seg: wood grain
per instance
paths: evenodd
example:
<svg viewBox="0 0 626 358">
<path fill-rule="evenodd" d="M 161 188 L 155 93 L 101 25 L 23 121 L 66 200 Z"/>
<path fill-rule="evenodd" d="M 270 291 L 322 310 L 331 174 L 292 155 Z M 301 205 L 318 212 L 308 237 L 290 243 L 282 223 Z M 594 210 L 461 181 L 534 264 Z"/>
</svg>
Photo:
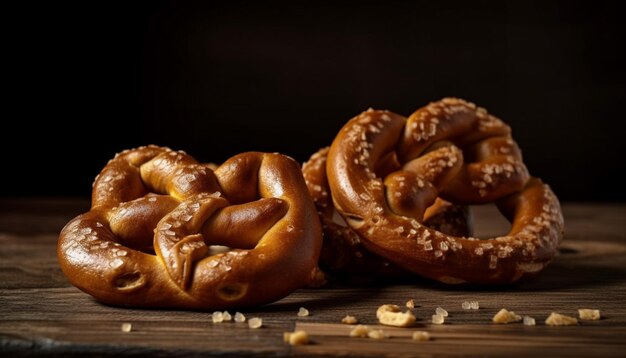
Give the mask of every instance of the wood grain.
<svg viewBox="0 0 626 358">
<path fill-rule="evenodd" d="M 239 357 L 248 355 L 265 356 L 457 356 L 558 356 L 567 355 L 590 356 L 621 356 L 626 350 L 626 224 L 626 205 L 582 204 L 565 204 L 566 238 L 561 253 L 550 267 L 536 279 L 510 287 L 455 287 L 418 279 L 407 282 L 390 282 L 358 286 L 335 284 L 319 289 L 302 289 L 280 301 L 267 306 L 241 311 L 248 317 L 263 317 L 264 327 L 255 330 L 234 322 L 213 324 L 209 312 L 125 309 L 101 305 L 69 284 L 58 267 L 55 248 L 58 232 L 68 220 L 86 209 L 87 203 L 81 200 L 41 199 L 1 199 L 0 207 L 0 356 L 49 355 L 75 356 L 162 355 Z M 403 304 L 413 298 L 418 306 L 413 310 L 418 319 L 416 327 L 405 329 L 382 328 L 391 335 L 385 340 L 349 338 L 345 332 L 350 328 L 338 323 L 347 314 L 356 315 L 363 324 L 376 325 L 375 309 L 383 303 Z M 602 311 L 603 319 L 570 327 L 547 327 L 542 322 L 553 311 L 575 316 L 577 308 L 596 308 Z M 502 233 L 508 226 L 490 206 L 475 209 L 478 231 L 484 235 Z M 521 324 L 495 325 L 490 322 L 492 316 L 502 307 L 536 318 L 538 325 L 530 328 Z M 313 343 L 305 346 L 291 347 L 282 342 L 282 333 L 298 328 L 308 330 Z M 429 319 L 439 305 L 451 313 L 443 326 L 429 324 Z M 429 331 L 434 339 L 428 342 L 413 342 L 408 335 L 416 329 Z M 461 303 L 466 300 L 479 300 L 481 308 L 476 311 L 461 310 Z M 311 311 L 310 317 L 299 317 L 295 314 L 302 305 Z M 132 323 L 132 332 L 122 332 L 120 325 L 125 322 Z"/>
</svg>

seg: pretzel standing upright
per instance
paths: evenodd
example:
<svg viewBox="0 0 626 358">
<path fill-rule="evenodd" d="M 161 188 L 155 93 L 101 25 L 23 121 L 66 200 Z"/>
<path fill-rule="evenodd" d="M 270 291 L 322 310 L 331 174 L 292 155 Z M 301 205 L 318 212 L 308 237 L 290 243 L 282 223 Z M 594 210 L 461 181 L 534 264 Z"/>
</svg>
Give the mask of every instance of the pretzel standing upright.
<svg viewBox="0 0 626 358">
<path fill-rule="evenodd" d="M 60 234 L 57 251 L 62 270 L 74 285 L 105 303 L 128 306 L 214 309 L 261 304 L 276 300 L 307 284 L 315 272 L 321 244 L 321 232 L 318 219 L 297 163 L 284 155 L 250 152 L 232 157 L 214 171 L 184 153 L 153 146 L 122 152 L 108 163 L 94 182 L 91 210 L 68 223 Z M 226 245 L 232 250 L 213 255 L 210 251 L 210 245 Z"/>
<path fill-rule="evenodd" d="M 538 179 L 530 177 L 521 157 L 521 152 L 511 137 L 509 127 L 483 109 L 460 99 L 446 98 L 418 110 L 407 119 L 391 112 L 370 110 L 352 119 L 340 130 L 330 149 L 326 168 L 333 201 L 336 208 L 353 230 L 357 232 L 368 250 L 412 272 L 447 283 L 510 283 L 537 273 L 545 267 L 556 253 L 563 232 L 563 220 L 558 200 L 551 190 Z M 439 196 L 454 203 L 477 204 L 493 202 L 513 224 L 507 235 L 486 240 L 446 235 L 423 225 L 424 211 Z M 391 157 L 396 157 L 403 167 L 380 178 L 377 174 L 377 168 Z"/>
</svg>

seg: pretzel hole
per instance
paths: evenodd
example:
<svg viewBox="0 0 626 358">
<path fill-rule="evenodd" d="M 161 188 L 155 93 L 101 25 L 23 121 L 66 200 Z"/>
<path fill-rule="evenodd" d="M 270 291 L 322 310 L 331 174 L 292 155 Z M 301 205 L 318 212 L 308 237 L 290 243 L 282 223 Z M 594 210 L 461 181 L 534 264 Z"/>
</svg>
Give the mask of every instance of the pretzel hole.
<svg viewBox="0 0 626 358">
<path fill-rule="evenodd" d="M 219 254 L 228 252 L 232 250 L 230 247 L 222 245 L 210 245 L 208 246 L 209 250 L 207 256 L 211 256 Z"/>
<path fill-rule="evenodd" d="M 492 237 L 496 237 L 508 234 L 511 229 L 511 224 L 499 211 L 495 204 L 492 203 L 488 204 L 470 206 L 471 218 L 473 219 L 474 235 L 479 238 Z"/>
<path fill-rule="evenodd" d="M 381 155 L 381 157 L 374 165 L 374 172 L 377 177 L 382 178 L 386 177 L 389 174 L 400 169 L 401 165 L 398 159 L 395 151 L 391 151 L 391 152 Z"/>
<path fill-rule="evenodd" d="M 575 254 L 579 253 L 579 250 L 576 249 L 571 247 L 562 247 L 560 248 L 559 249 L 559 254 L 566 255 Z"/>
<path fill-rule="evenodd" d="M 483 158 L 479 156 L 479 149 L 478 144 L 474 143 L 474 144 L 469 145 L 462 148 L 463 156 L 464 163 L 467 165 L 467 164 L 479 162 L 479 161 Z"/>
<path fill-rule="evenodd" d="M 347 214 L 349 215 L 346 215 L 346 220 L 351 227 L 357 229 L 363 226 L 365 222 L 363 218 L 359 216 L 351 214 Z"/>
<path fill-rule="evenodd" d="M 228 301 L 235 300 L 239 299 L 244 296 L 247 290 L 247 285 L 243 284 L 233 283 L 228 283 L 219 287 L 217 291 L 218 296 L 223 299 Z"/>
<path fill-rule="evenodd" d="M 141 287 L 145 282 L 144 276 L 139 272 L 133 272 L 131 273 L 127 273 L 120 276 L 115 279 L 114 284 L 119 290 L 126 291 Z"/>
<path fill-rule="evenodd" d="M 333 209 L 332 219 L 333 223 L 334 223 L 342 227 L 347 227 L 348 225 L 344 218 L 340 215 L 336 209 Z"/>
</svg>

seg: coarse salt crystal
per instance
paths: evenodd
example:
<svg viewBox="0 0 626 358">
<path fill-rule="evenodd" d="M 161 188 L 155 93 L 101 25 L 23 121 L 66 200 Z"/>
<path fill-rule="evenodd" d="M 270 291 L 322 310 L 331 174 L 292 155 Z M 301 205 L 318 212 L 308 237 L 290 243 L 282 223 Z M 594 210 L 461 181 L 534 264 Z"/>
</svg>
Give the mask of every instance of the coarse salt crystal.
<svg viewBox="0 0 626 358">
<path fill-rule="evenodd" d="M 437 307 L 435 311 L 435 314 L 440 315 L 444 317 L 446 317 L 448 316 L 448 312 L 444 309 L 441 307 Z"/>
</svg>

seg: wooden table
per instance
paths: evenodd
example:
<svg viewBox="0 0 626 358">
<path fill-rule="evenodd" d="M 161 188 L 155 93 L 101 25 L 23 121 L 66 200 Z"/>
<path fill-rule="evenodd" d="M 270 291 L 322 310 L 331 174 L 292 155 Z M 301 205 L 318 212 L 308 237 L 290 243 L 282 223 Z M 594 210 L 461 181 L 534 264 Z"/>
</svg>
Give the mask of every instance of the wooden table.
<svg viewBox="0 0 626 358">
<path fill-rule="evenodd" d="M 262 317 L 264 327 L 250 330 L 245 324 L 228 323 L 212 324 L 210 313 L 163 310 L 121 309 L 100 304 L 68 283 L 57 263 L 55 248 L 58 232 L 69 219 L 86 209 L 88 203 L 78 200 L 29 200 L 1 199 L 0 207 L 0 356 L 29 355 L 178 355 L 183 356 L 208 355 L 241 357 L 245 355 L 300 356 L 443 356 L 456 355 L 479 356 L 553 356 L 557 355 L 600 356 L 625 356 L 626 350 L 626 204 L 565 204 L 566 238 L 559 256 L 537 279 L 511 287 L 453 287 L 418 279 L 411 282 L 363 286 L 334 285 L 319 289 L 302 289 L 276 303 L 242 312 L 248 317 Z M 376 325 L 375 311 L 380 304 L 391 303 L 402 305 L 410 298 L 416 302 L 417 327 L 410 329 L 384 329 L 392 337 L 382 340 L 347 337 L 349 327 L 337 324 L 347 313 L 356 316 L 365 324 Z M 586 321 L 577 326 L 547 327 L 542 321 L 553 311 L 576 316 L 578 307 L 601 309 L 603 320 Z M 505 230 L 506 226 L 492 208 L 476 208 L 477 232 L 491 234 Z M 492 316 L 502 307 L 537 318 L 537 327 L 519 324 L 497 325 L 491 323 Z M 293 331 L 295 327 L 309 330 L 313 344 L 293 347 L 283 344 L 283 331 Z M 451 313 L 444 325 L 431 325 L 428 320 L 439 305 Z M 429 331 L 434 339 L 428 342 L 413 342 L 407 335 L 417 329 Z M 460 304 L 467 300 L 479 300 L 480 310 L 464 311 Z M 310 310 L 310 317 L 298 317 L 296 313 L 301 306 Z M 132 323 L 132 332 L 123 332 L 119 327 L 125 322 Z"/>
</svg>

